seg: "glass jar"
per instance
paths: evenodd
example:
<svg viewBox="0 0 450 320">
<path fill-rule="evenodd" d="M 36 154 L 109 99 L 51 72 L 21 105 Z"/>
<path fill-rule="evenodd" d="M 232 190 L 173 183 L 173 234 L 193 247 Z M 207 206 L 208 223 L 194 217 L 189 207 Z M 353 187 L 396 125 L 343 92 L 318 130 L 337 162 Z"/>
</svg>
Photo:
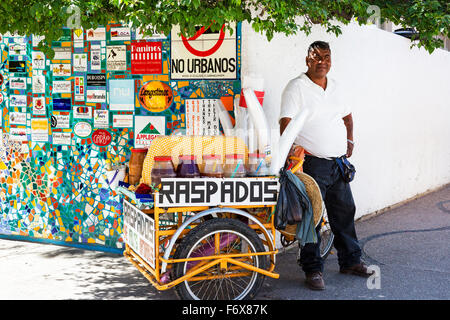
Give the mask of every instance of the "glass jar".
<svg viewBox="0 0 450 320">
<path fill-rule="evenodd" d="M 177 177 L 184 178 L 195 178 L 200 177 L 200 173 L 199 168 L 196 161 L 195 156 L 191 155 L 180 155 L 179 157 L 179 161 L 176 172 L 177 176 Z"/>
<path fill-rule="evenodd" d="M 153 187 L 157 187 L 161 182 L 161 178 L 174 178 L 176 177 L 176 173 L 170 156 L 157 156 L 155 157 L 154 158 L 154 162 L 151 173 L 151 180 Z"/>
<path fill-rule="evenodd" d="M 240 154 L 227 154 L 226 157 L 226 161 L 224 167 L 224 176 L 227 177 L 234 178 L 238 178 L 245 177 L 246 173 L 244 161 L 244 155 Z"/>
<path fill-rule="evenodd" d="M 220 155 L 204 155 L 203 157 L 204 163 L 204 167 L 202 173 L 202 177 L 207 177 L 222 178 L 224 175 L 223 165 L 222 164 Z"/>
<path fill-rule="evenodd" d="M 248 155 L 248 162 L 246 166 L 247 174 L 249 176 L 267 176 L 269 171 L 269 169 L 266 163 L 266 156 L 265 154 L 257 153 L 252 153 Z"/>
</svg>

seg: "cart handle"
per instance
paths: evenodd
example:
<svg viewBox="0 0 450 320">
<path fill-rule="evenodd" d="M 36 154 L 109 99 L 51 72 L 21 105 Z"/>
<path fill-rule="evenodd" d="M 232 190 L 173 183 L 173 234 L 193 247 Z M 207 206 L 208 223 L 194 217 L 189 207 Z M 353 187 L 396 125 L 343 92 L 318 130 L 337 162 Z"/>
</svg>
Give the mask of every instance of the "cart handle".
<svg viewBox="0 0 450 320">
<path fill-rule="evenodd" d="M 292 163 L 290 163 L 287 169 L 289 170 L 290 169 L 292 173 L 294 173 L 300 169 L 302 167 L 304 160 L 303 158 L 292 156 L 291 157 L 290 155 L 289 160 L 293 160 L 298 161 L 296 165 L 292 168 Z"/>
</svg>

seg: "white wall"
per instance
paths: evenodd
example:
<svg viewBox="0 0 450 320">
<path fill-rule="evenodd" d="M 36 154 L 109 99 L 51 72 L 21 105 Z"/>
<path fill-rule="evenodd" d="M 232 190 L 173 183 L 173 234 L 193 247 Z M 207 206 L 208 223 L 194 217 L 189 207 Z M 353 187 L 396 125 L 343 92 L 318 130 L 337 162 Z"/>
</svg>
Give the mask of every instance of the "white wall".
<svg viewBox="0 0 450 320">
<path fill-rule="evenodd" d="M 264 109 L 272 128 L 278 128 L 278 117 L 282 91 L 289 80 L 306 70 L 305 58 L 307 47 L 316 39 L 330 42 L 332 53 L 332 67 L 329 75 L 342 83 L 347 89 L 348 98 L 353 107 L 355 150 L 350 160 L 356 165 L 357 174 L 352 186 L 357 209 L 357 217 L 374 212 L 450 182 L 450 52 L 439 49 L 430 55 L 425 49 L 410 48 L 410 40 L 370 26 L 360 26 L 353 23 L 342 27 L 343 33 L 338 37 L 328 34 L 318 25 L 310 36 L 300 34 L 293 36 L 276 35 L 269 43 L 263 35 L 254 32 L 248 24 L 242 24 L 242 76 L 251 74 L 263 77 L 265 81 L 265 92 Z M 273 138 L 273 142 L 277 142 L 278 136 Z"/>
</svg>

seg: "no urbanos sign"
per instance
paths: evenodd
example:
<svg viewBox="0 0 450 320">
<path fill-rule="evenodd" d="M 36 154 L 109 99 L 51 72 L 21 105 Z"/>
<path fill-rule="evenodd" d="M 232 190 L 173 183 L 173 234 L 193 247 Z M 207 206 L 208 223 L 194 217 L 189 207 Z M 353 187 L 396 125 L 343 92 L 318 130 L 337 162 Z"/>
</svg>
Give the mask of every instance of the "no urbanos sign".
<svg viewBox="0 0 450 320">
<path fill-rule="evenodd" d="M 214 32 L 208 27 L 198 27 L 195 35 L 188 38 L 181 34 L 178 25 L 172 29 L 171 36 L 171 77 L 175 80 L 200 79 L 236 79 L 237 75 L 236 27 L 234 25 L 232 34 L 223 26 L 219 31 Z"/>
</svg>

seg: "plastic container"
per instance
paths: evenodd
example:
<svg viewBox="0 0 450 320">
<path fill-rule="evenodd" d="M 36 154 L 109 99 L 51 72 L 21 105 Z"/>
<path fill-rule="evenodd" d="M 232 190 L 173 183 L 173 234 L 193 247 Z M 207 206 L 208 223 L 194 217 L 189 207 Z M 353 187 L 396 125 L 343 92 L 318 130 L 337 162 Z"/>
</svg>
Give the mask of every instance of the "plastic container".
<svg viewBox="0 0 450 320">
<path fill-rule="evenodd" d="M 223 165 L 222 164 L 220 155 L 204 155 L 203 157 L 204 163 L 204 167 L 202 171 L 202 176 L 205 177 L 222 178 L 224 175 Z"/>
<path fill-rule="evenodd" d="M 265 160 L 266 156 L 265 154 L 257 153 L 252 153 L 248 155 L 248 162 L 246 166 L 247 175 L 255 177 L 256 176 L 265 176 L 269 175 L 269 169 L 267 165 Z"/>
<path fill-rule="evenodd" d="M 131 155 L 129 163 L 129 184 L 134 185 L 138 184 L 141 178 L 143 166 L 143 163 L 147 154 L 148 150 L 147 148 L 143 148 L 141 149 L 132 149 L 131 151 Z"/>
<path fill-rule="evenodd" d="M 151 181 L 153 185 L 153 186 L 157 187 L 161 182 L 161 178 L 172 178 L 176 177 L 176 173 L 170 156 L 158 156 L 154 157 L 154 164 L 151 173 Z"/>
<path fill-rule="evenodd" d="M 226 157 L 226 161 L 224 167 L 224 177 L 237 178 L 245 177 L 246 175 L 246 171 L 244 161 L 244 155 L 240 154 L 227 154 Z"/>
<path fill-rule="evenodd" d="M 191 155 L 180 155 L 179 158 L 179 163 L 177 167 L 176 174 L 177 177 L 182 178 L 197 178 L 201 176 L 199 168 L 196 161 L 195 156 Z"/>
</svg>

